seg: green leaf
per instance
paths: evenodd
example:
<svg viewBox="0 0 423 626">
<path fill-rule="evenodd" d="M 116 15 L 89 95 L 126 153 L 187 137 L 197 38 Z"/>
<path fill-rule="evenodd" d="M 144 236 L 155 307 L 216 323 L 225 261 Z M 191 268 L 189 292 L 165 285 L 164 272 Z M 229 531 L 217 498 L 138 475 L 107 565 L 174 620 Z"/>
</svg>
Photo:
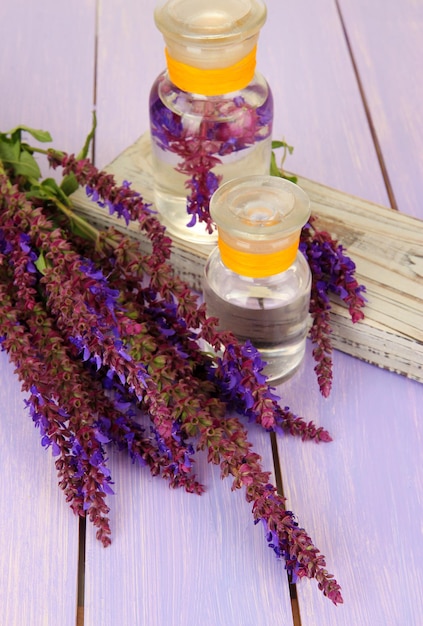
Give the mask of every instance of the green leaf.
<svg viewBox="0 0 423 626">
<path fill-rule="evenodd" d="M 19 161 L 20 149 L 20 141 L 13 140 L 5 135 L 7 134 L 0 134 L 0 159 L 5 163 L 14 163 Z"/>
<path fill-rule="evenodd" d="M 36 129 L 31 128 L 24 125 L 19 125 L 7 133 L 13 136 L 22 131 L 29 133 L 31 135 L 37 140 L 41 142 L 51 142 L 52 138 L 49 132 L 44 130 Z"/>
<path fill-rule="evenodd" d="M 97 120 L 95 111 L 93 111 L 92 118 L 92 127 L 89 133 L 86 138 L 85 142 L 81 150 L 77 156 L 77 160 L 83 159 L 87 157 L 91 143 L 94 138 L 95 132 L 97 125 Z M 62 182 L 60 187 L 65 194 L 69 196 L 79 188 L 79 184 L 75 178 L 74 174 L 69 174 L 63 178 Z"/>
<path fill-rule="evenodd" d="M 294 183 L 297 183 L 298 181 L 298 177 L 294 175 L 292 176 L 285 174 L 287 173 L 282 173 L 282 177 L 285 179 Z"/>
<path fill-rule="evenodd" d="M 46 189 L 50 194 L 67 203 L 68 203 L 68 199 L 66 195 L 57 183 L 55 179 L 51 178 L 44 179 L 41 184 L 41 187 Z"/>
<path fill-rule="evenodd" d="M 29 178 L 40 179 L 41 173 L 38 164 L 34 157 L 26 151 L 22 151 L 19 158 L 19 161 L 16 163 L 9 162 L 13 167 L 16 175 L 21 175 Z"/>
<path fill-rule="evenodd" d="M 297 182 L 297 177 L 285 174 L 284 169 L 284 163 L 287 153 L 292 154 L 294 149 L 293 147 L 288 144 L 284 141 L 278 140 L 272 140 L 272 148 L 270 168 L 270 175 L 280 177 L 295 183 Z M 275 155 L 274 150 L 279 148 L 283 148 L 283 153 L 280 165 L 277 164 Z"/>
<path fill-rule="evenodd" d="M 284 141 L 276 140 L 272 140 L 272 145 L 271 143 L 272 150 L 283 147 L 287 146 L 286 145 Z"/>
<path fill-rule="evenodd" d="M 284 148 L 285 149 L 290 153 L 288 154 L 292 154 L 294 150 L 294 147 L 289 145 L 285 141 L 275 140 L 273 141 L 272 142 L 272 149 Z"/>
<path fill-rule="evenodd" d="M 63 178 L 60 187 L 66 196 L 69 196 L 79 188 L 79 184 L 76 179 L 74 174 L 72 173 Z"/>
<path fill-rule="evenodd" d="M 95 111 L 93 111 L 92 118 L 92 127 L 86 139 L 83 147 L 77 156 L 77 160 L 79 160 L 87 157 L 90 145 L 92 140 L 93 140 L 97 124 L 97 120 Z"/>
<path fill-rule="evenodd" d="M 38 257 L 39 258 L 35 261 L 35 265 L 39 272 L 44 275 L 47 267 L 47 264 L 43 252 L 41 252 Z"/>
<path fill-rule="evenodd" d="M 40 183 L 40 187 L 46 190 L 47 192 L 48 193 L 56 195 L 57 194 L 61 196 L 63 194 L 62 193 L 55 179 L 51 178 L 46 178 Z"/>
<path fill-rule="evenodd" d="M 44 199 L 57 200 L 63 203 L 67 206 L 69 206 L 69 201 L 67 196 L 57 183 L 54 178 L 48 178 L 39 183 L 33 182 L 30 190 L 26 194 L 27 198 L 34 198 Z"/>
<path fill-rule="evenodd" d="M 280 177 L 282 177 L 282 174 L 278 166 L 277 167 L 276 158 L 274 152 L 272 152 L 271 155 L 270 171 L 270 175 Z"/>
<path fill-rule="evenodd" d="M 0 134 L 0 159 L 6 164 L 13 168 L 15 175 L 20 175 L 37 179 L 41 176 L 41 173 L 37 162 L 33 156 L 22 146 L 20 139 L 20 134 L 19 130 L 15 130 L 9 138 L 5 133 Z"/>
<path fill-rule="evenodd" d="M 45 191 L 38 187 L 31 187 L 31 189 L 25 192 L 25 196 L 27 200 L 31 200 L 31 199 L 35 198 L 43 200 L 46 200 L 46 195 Z"/>
</svg>

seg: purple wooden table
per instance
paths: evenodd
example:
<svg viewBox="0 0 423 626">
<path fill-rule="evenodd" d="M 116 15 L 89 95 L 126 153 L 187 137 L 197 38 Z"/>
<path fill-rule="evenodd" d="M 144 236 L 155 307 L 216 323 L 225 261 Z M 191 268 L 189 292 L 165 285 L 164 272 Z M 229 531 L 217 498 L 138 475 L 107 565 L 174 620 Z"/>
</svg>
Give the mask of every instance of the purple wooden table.
<svg viewBox="0 0 423 626">
<path fill-rule="evenodd" d="M 74 626 L 77 619 L 86 626 L 265 626 L 420 626 L 423 622 L 423 462 L 423 385 L 336 352 L 334 391 L 327 401 L 319 396 L 309 354 L 298 376 L 279 388 L 284 404 L 331 430 L 334 442 L 318 446 L 283 437 L 278 442 L 280 468 L 288 503 L 327 558 L 328 567 L 342 584 L 345 604 L 336 608 L 322 596 L 313 580 L 297 584 L 298 602 L 291 602 L 285 571 L 266 546 L 260 529 L 252 524 L 249 506 L 201 460 L 200 473 L 209 491 L 200 498 L 166 488 L 166 484 L 133 467 L 125 458 L 111 456 L 116 493 L 111 502 L 114 539 L 111 548 L 102 549 L 89 525 L 85 536 L 58 488 L 53 459 L 41 447 L 6 354 L 0 354 L 0 622 L 1 626 Z M 294 3 L 268 0 L 268 18 L 259 43 L 259 67 L 271 83 L 276 103 L 275 138 L 284 138 L 296 148 L 287 165 L 293 172 L 423 219 L 423 74 L 423 3 L 416 0 L 298 0 Z M 21 123 L 50 130 L 56 147 L 78 152 L 90 125 L 92 107 L 99 114 L 94 153 L 97 165 L 104 166 L 147 129 L 147 92 L 163 65 L 163 44 L 152 18 L 153 0 L 82 0 L 68 4 L 48 0 L 4 0 L 0 5 L 0 129 L 4 131 Z M 267 468 L 273 467 L 270 441 L 264 433 L 252 428 L 251 437 Z"/>
</svg>

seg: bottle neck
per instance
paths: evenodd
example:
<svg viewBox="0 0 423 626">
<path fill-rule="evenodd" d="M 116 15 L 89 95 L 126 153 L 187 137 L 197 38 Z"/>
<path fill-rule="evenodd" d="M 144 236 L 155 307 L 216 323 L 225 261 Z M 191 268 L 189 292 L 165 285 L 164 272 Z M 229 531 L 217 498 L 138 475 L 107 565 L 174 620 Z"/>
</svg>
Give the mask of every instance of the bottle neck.
<svg viewBox="0 0 423 626">
<path fill-rule="evenodd" d="M 222 261 L 226 267 L 237 274 L 254 278 L 262 278 L 278 274 L 287 270 L 294 263 L 297 256 L 299 242 L 299 238 L 290 241 L 286 247 L 269 253 L 257 253 L 240 250 L 228 245 L 220 235 L 218 239 L 218 244 Z"/>
<path fill-rule="evenodd" d="M 170 79 L 178 88 L 186 92 L 201 94 L 207 96 L 216 96 L 237 91 L 247 86 L 252 80 L 254 76 L 256 64 L 256 45 L 252 50 L 245 56 L 230 66 L 217 68 L 206 69 L 192 66 L 179 61 L 171 56 L 167 48 L 165 50 L 167 67 Z"/>
</svg>

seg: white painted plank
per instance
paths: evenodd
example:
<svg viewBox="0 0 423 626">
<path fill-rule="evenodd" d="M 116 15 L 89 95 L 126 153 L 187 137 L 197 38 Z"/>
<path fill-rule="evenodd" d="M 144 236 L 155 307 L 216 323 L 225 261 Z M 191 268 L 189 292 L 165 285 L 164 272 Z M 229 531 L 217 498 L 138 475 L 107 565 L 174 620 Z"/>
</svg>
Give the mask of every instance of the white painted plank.
<svg viewBox="0 0 423 626">
<path fill-rule="evenodd" d="M 278 440 L 285 492 L 302 525 L 306 527 L 327 558 L 328 569 L 335 574 L 342 588 L 345 603 L 335 608 L 307 581 L 297 584 L 302 626 L 399 626 L 420 624 L 423 613 L 423 547 L 421 522 L 423 510 L 423 471 L 421 462 L 423 446 L 423 423 L 421 419 L 421 407 L 423 403 L 423 386 L 357 361 L 345 355 L 336 352 L 334 389 L 328 401 L 320 397 L 313 380 L 311 361 L 307 361 L 298 376 L 284 385 L 283 391 L 286 402 L 328 429 L 334 438 L 332 443 L 317 446 L 287 438 Z"/>
<path fill-rule="evenodd" d="M 20 384 L 3 351 L 0 355 L 1 382 L 0 387 L 0 472 L 2 483 L 0 494 L 0 600 L 1 612 L 0 623 L 6 626 L 63 626 L 75 626 L 77 595 L 78 520 L 67 505 L 63 494 L 59 488 L 53 459 L 50 452 L 43 449 L 40 443 L 39 431 L 35 429 L 29 412 L 24 403 L 25 395 L 20 392 Z"/>
<path fill-rule="evenodd" d="M 95 538 L 93 530 L 88 527 L 87 540 L 85 607 L 85 619 L 88 626 L 114 626 L 119 623 L 134 626 L 154 625 L 185 626 L 276 626 L 293 624 L 285 569 L 267 546 L 261 525 L 254 525 L 250 505 L 245 501 L 243 491 L 231 492 L 231 479 L 221 481 L 218 468 L 208 465 L 206 458 L 199 457 L 197 471 L 207 490 L 202 496 L 188 494 L 182 490 L 170 490 L 166 482 L 159 477 L 152 478 L 147 469 L 133 466 L 122 453 L 113 454 L 111 464 L 116 494 L 110 499 L 113 542 L 106 550 Z M 268 435 L 253 425 L 250 430 L 254 449 L 263 455 L 263 466 L 271 470 L 272 464 Z"/>
<path fill-rule="evenodd" d="M 340 5 L 375 129 L 377 134 L 399 209 L 411 215 L 422 217 L 423 175 L 423 74 L 422 70 L 423 48 L 423 3 L 418 0 L 371 0 L 338 0 Z"/>
</svg>

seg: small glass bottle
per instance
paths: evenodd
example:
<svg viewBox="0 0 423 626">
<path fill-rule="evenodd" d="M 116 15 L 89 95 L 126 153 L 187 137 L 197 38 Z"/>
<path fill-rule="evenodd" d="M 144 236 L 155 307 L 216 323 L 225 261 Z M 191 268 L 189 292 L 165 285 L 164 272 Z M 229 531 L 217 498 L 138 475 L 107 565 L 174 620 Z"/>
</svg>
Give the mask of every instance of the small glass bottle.
<svg viewBox="0 0 423 626">
<path fill-rule="evenodd" d="M 217 235 L 209 213 L 210 196 L 220 184 L 242 175 L 269 174 L 273 115 L 273 98 L 266 80 L 255 71 L 257 42 L 260 29 L 266 20 L 266 7 L 262 0 L 161 0 L 155 8 L 155 22 L 165 39 L 167 69 L 159 75 L 152 87 L 150 95 L 150 125 L 155 191 L 155 203 L 162 221 L 171 235 L 189 241 L 215 244 Z"/>
<path fill-rule="evenodd" d="M 210 212 L 218 228 L 218 245 L 210 255 L 205 267 L 204 294 L 208 315 L 218 317 L 220 330 L 230 330 L 241 341 L 250 340 L 259 351 L 262 359 L 267 365 L 264 371 L 270 382 L 280 382 L 293 374 L 302 362 L 309 325 L 309 308 L 311 284 L 311 272 L 306 259 L 298 249 L 301 230 L 310 215 L 310 203 L 307 195 L 300 187 L 284 179 L 271 176 L 253 176 L 230 181 L 220 187 L 211 198 Z"/>
</svg>

